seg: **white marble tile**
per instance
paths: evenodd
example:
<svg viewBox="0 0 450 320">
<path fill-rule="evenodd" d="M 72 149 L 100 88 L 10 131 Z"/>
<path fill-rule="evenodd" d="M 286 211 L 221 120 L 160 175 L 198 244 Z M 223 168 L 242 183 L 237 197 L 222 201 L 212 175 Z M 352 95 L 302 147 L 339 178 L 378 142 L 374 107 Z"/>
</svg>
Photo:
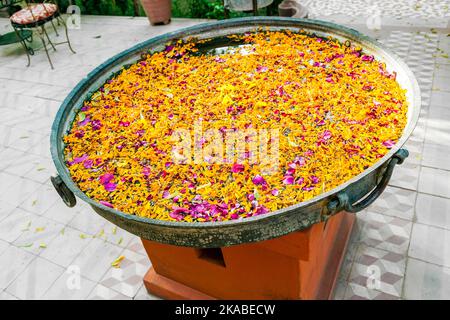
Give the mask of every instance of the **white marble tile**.
<svg viewBox="0 0 450 320">
<path fill-rule="evenodd" d="M 60 231 L 64 226 L 61 224 L 49 219 L 42 217 L 38 217 L 37 219 L 33 219 L 31 223 L 13 243 L 14 246 L 20 247 L 27 251 L 37 255 L 46 250 L 49 245 L 56 236 L 59 235 Z"/>
<path fill-rule="evenodd" d="M 450 230 L 450 199 L 424 194 L 419 193 L 417 199 L 415 208 L 416 214 L 416 221 L 419 223 L 437 227 L 444 228 Z"/>
<path fill-rule="evenodd" d="M 40 299 L 44 294 L 60 276 L 64 272 L 63 268 L 44 259 L 37 256 L 25 269 L 21 274 L 19 278 L 18 276 L 7 288 L 5 291 L 21 299 Z"/>
<path fill-rule="evenodd" d="M 60 197 L 54 188 L 50 186 L 46 185 L 41 185 L 24 200 L 19 206 L 19 207 L 31 212 L 41 215 L 45 213 L 49 208 L 53 206 L 56 201 L 60 201 Z"/>
<path fill-rule="evenodd" d="M 450 268 L 439 266 L 433 264 L 410 258 L 407 262 L 404 290 L 404 299 L 421 300 L 436 300 L 441 299 L 446 300 L 450 300 Z"/>
<path fill-rule="evenodd" d="M 0 300 L 19 300 L 16 297 L 4 291 L 0 291 Z"/>
<path fill-rule="evenodd" d="M 57 199 L 50 208 L 46 210 L 43 214 L 43 216 L 66 225 L 68 223 L 78 214 L 77 207 L 71 208 L 67 207 L 63 201 L 61 200 L 63 199 Z M 46 185 L 50 188 L 53 188 L 53 186 Z"/>
<path fill-rule="evenodd" d="M 4 289 L 13 281 L 19 276 L 22 277 L 23 275 L 23 271 L 36 257 L 36 256 L 20 248 L 10 245 L 0 256 L 0 268 L 3 272 L 0 272 L 0 290 Z"/>
<path fill-rule="evenodd" d="M 32 221 L 36 220 L 40 217 L 24 210 L 19 208 L 15 208 L 8 217 L 0 221 L 0 239 L 10 242 L 14 241 L 21 236 L 32 222 Z"/>
<path fill-rule="evenodd" d="M 448 171 L 432 168 L 426 167 L 422 167 L 419 180 L 419 192 L 427 193 L 448 198 L 450 198 L 450 171 Z"/>
<path fill-rule="evenodd" d="M 409 256 L 418 259 L 428 262 L 448 267 L 450 267 L 450 230 L 447 230 L 417 223 L 413 227 L 409 251 Z"/>
<path fill-rule="evenodd" d="M 8 187 L 0 196 L 0 201 L 4 201 L 13 204 L 18 205 L 24 201 L 30 194 L 39 188 L 41 184 L 34 181 L 23 178 L 20 178 L 13 184 Z"/>
<path fill-rule="evenodd" d="M 93 239 L 90 237 L 85 238 L 81 236 L 81 232 L 75 229 L 66 226 L 61 228 L 60 229 L 57 236 L 49 243 L 46 249 L 41 251 L 40 256 L 45 258 L 50 261 L 67 268 L 70 266 L 73 261 L 83 250 L 90 242 Z"/>
</svg>

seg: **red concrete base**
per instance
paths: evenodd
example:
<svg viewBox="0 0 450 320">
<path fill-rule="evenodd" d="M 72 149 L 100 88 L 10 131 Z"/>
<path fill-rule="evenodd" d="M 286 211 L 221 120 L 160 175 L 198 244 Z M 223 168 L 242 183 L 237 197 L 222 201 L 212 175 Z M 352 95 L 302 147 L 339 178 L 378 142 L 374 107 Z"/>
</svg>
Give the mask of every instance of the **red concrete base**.
<svg viewBox="0 0 450 320">
<path fill-rule="evenodd" d="M 141 239 L 153 266 L 144 277 L 144 284 L 149 292 L 160 297 L 170 299 L 327 299 L 331 297 L 355 219 L 353 214 L 342 212 L 323 223 L 317 224 L 306 230 L 296 232 L 271 240 L 213 249 L 200 249 L 168 245 Z"/>
</svg>

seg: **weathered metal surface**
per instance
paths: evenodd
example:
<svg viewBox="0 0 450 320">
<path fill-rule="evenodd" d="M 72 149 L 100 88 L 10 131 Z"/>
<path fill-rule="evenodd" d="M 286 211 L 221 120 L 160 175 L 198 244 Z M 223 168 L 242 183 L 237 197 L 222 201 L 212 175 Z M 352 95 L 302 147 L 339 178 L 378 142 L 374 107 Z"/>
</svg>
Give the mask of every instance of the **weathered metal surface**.
<svg viewBox="0 0 450 320">
<path fill-rule="evenodd" d="M 67 189 L 92 206 L 95 211 L 106 219 L 126 230 L 143 238 L 160 242 L 182 246 L 203 247 L 220 247 L 269 239 L 307 228 L 346 208 L 353 208 L 356 212 L 359 207 L 355 204 L 366 197 L 371 191 L 375 192 L 367 197 L 372 201 L 378 196 L 389 179 L 398 157 L 402 158 L 403 151 L 399 151 L 415 127 L 420 111 L 420 92 L 416 79 L 405 63 L 381 44 L 351 29 L 328 22 L 302 19 L 271 17 L 250 17 L 252 18 L 234 19 L 204 24 L 180 30 L 150 39 L 127 50 L 113 57 L 95 69 L 75 87 L 62 104 L 53 124 L 51 138 L 51 153 L 60 178 L 55 185 L 62 190 L 67 204 L 73 204 L 67 194 Z M 406 90 L 409 107 L 407 125 L 400 140 L 390 151 L 374 165 L 345 183 L 336 188 L 307 201 L 263 215 L 233 221 L 195 223 L 164 221 L 139 217 L 108 208 L 89 198 L 80 190 L 72 180 L 64 161 L 63 151 L 64 147 L 62 137 L 69 130 L 77 111 L 81 108 L 83 101 L 99 88 L 112 75 L 126 65 L 137 61 L 143 52 L 163 50 L 166 44 L 172 40 L 194 37 L 199 39 L 218 38 L 233 34 L 238 34 L 254 30 L 259 27 L 263 27 L 273 30 L 304 30 L 319 36 L 332 36 L 343 42 L 350 42 L 362 47 L 369 54 L 373 54 L 377 59 L 386 63 L 388 70 L 396 70 L 399 84 Z M 394 164 L 391 159 L 397 154 Z"/>
</svg>

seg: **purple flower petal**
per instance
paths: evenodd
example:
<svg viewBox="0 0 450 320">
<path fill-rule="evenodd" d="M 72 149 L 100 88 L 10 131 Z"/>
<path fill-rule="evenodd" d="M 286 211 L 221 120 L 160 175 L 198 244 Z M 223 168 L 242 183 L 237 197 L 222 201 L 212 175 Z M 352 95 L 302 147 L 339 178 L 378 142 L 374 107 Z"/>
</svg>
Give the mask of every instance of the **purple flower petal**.
<svg viewBox="0 0 450 320">
<path fill-rule="evenodd" d="M 386 140 L 388 141 L 384 141 L 383 144 L 386 148 L 390 149 L 395 146 L 395 142 L 391 140 Z"/>
<path fill-rule="evenodd" d="M 76 158 L 74 158 L 74 163 L 80 163 L 86 160 L 87 158 L 88 160 L 88 156 L 89 155 L 85 154 L 83 156 Z"/>
<path fill-rule="evenodd" d="M 99 177 L 99 179 L 101 184 L 104 185 L 108 183 L 112 180 L 114 179 L 114 175 L 110 173 L 106 173 Z"/>
<path fill-rule="evenodd" d="M 100 201 L 98 202 L 105 206 L 110 208 L 114 208 L 112 204 L 106 201 Z"/>
<path fill-rule="evenodd" d="M 256 210 L 255 215 L 259 215 L 268 213 L 269 211 L 270 210 L 265 207 L 261 205 L 262 206 L 258 206 Z"/>
<path fill-rule="evenodd" d="M 332 135 L 331 132 L 332 131 L 326 130 L 323 132 L 323 134 L 322 138 L 325 140 L 326 140 L 330 139 Z"/>
<path fill-rule="evenodd" d="M 297 156 L 294 160 L 294 163 L 299 166 L 302 167 L 306 164 L 306 162 L 305 158 L 301 156 Z"/>
<path fill-rule="evenodd" d="M 373 56 L 363 55 L 361 59 L 363 60 L 361 61 L 366 61 L 371 62 L 375 59 L 374 58 Z"/>
<path fill-rule="evenodd" d="M 269 71 L 268 70 L 268 67 L 264 66 L 258 66 L 256 69 L 257 72 L 262 72 L 260 73 L 265 72 Z"/>
<path fill-rule="evenodd" d="M 289 168 L 286 170 L 286 174 L 289 175 L 293 175 L 295 173 L 295 169 L 291 168 Z"/>
<path fill-rule="evenodd" d="M 96 131 L 94 130 L 99 130 L 102 126 L 102 125 L 101 121 L 97 120 L 93 120 L 92 122 L 91 120 L 92 130 Z"/>
<path fill-rule="evenodd" d="M 167 190 L 165 190 L 162 195 L 162 199 L 163 197 L 164 199 L 169 197 L 170 195 L 169 191 Z"/>
<path fill-rule="evenodd" d="M 278 196 L 279 194 L 279 190 L 275 188 L 275 189 L 272 190 L 271 193 L 273 196 Z"/>
<path fill-rule="evenodd" d="M 83 164 L 84 168 L 88 169 L 92 168 L 93 164 L 93 160 L 89 159 L 88 159 L 84 161 Z"/>
<path fill-rule="evenodd" d="M 185 214 L 189 213 L 189 209 L 184 208 L 175 206 L 173 207 L 173 211 L 169 213 L 169 216 L 178 221 L 182 220 L 183 219 Z"/>
<path fill-rule="evenodd" d="M 216 62 L 220 63 L 224 63 L 226 60 L 220 57 L 217 57 L 213 60 Z"/>
<path fill-rule="evenodd" d="M 262 185 L 266 184 L 266 183 L 265 179 L 261 176 L 260 175 L 256 175 L 252 180 L 252 182 L 256 185 Z"/>
<path fill-rule="evenodd" d="M 285 176 L 283 180 L 283 183 L 287 185 L 292 185 L 294 182 L 294 177 L 292 176 Z"/>
<path fill-rule="evenodd" d="M 323 119 L 317 122 L 317 126 L 321 126 L 325 125 L 325 121 Z"/>
<path fill-rule="evenodd" d="M 312 176 L 310 177 L 312 184 L 317 184 L 319 182 L 319 178 L 315 176 Z"/>
<path fill-rule="evenodd" d="M 235 220 L 239 218 L 239 215 L 236 213 L 232 213 L 234 214 L 231 214 L 230 218 L 233 220 Z"/>
<path fill-rule="evenodd" d="M 83 138 L 85 134 L 84 130 L 78 130 L 76 131 L 75 132 L 75 137 L 78 138 Z"/>
<path fill-rule="evenodd" d="M 236 173 L 243 172 L 244 170 L 244 165 L 240 164 L 233 164 L 231 171 L 234 173 Z"/>
<path fill-rule="evenodd" d="M 107 182 L 109 183 L 104 184 L 104 187 L 106 191 L 111 192 L 115 190 L 117 186 L 117 184 L 112 182 Z"/>
<path fill-rule="evenodd" d="M 81 128 L 82 127 L 89 123 L 90 121 L 90 117 L 88 116 L 86 116 L 83 121 L 78 122 L 78 124 Z"/>
</svg>

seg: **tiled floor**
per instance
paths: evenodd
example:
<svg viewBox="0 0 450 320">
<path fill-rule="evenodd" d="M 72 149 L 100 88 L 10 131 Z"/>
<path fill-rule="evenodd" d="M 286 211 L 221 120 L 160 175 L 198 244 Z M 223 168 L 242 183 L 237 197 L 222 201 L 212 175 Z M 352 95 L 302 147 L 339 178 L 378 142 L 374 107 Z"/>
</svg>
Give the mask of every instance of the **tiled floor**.
<svg viewBox="0 0 450 320">
<path fill-rule="evenodd" d="M 0 47 L 0 176 L 0 299 L 154 299 L 142 286 L 142 277 L 150 265 L 139 239 L 107 222 L 82 203 L 71 209 L 63 205 L 48 179 L 54 171 L 49 152 L 49 133 L 53 118 L 61 102 L 77 82 L 102 61 L 138 42 L 158 34 L 200 22 L 193 20 L 175 20 L 168 26 L 151 28 L 145 18 L 107 17 L 84 16 L 80 30 L 70 30 L 76 54 L 72 55 L 64 45 L 51 54 L 56 69 L 51 71 L 42 50 L 38 50 L 30 68 L 25 67 L 26 59 L 18 46 Z M 347 1 L 304 1 L 311 5 L 311 16 L 335 21 L 368 33 L 387 45 L 409 64 L 419 81 L 423 98 L 423 108 L 418 126 L 406 145 L 411 154 L 405 163 L 397 168 L 389 186 L 379 200 L 368 209 L 359 214 L 335 293 L 335 299 L 450 299 L 450 109 L 447 105 L 450 100 L 450 59 L 450 44 L 447 1 L 417 1 L 425 10 L 410 6 L 411 1 L 376 1 L 383 9 L 382 30 L 368 31 L 363 0 Z M 0 34 L 9 30 L 8 20 L 0 18 Z M 120 256 L 125 256 L 119 269 L 110 264 Z M 317 10 L 326 3 L 326 10 Z"/>
</svg>

